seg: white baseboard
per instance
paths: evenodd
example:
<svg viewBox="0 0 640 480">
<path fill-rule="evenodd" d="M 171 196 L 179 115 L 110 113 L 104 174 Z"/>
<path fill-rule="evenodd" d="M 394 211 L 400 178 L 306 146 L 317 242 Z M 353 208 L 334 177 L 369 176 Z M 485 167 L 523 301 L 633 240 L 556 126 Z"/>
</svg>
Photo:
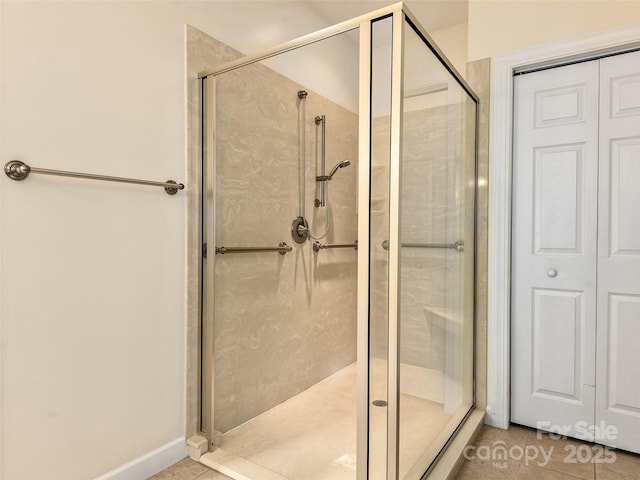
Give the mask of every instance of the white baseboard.
<svg viewBox="0 0 640 480">
<path fill-rule="evenodd" d="M 502 412 L 497 412 L 488 407 L 484 419 L 485 424 L 496 428 L 505 429 L 509 429 L 509 419 L 502 414 Z"/>
<path fill-rule="evenodd" d="M 156 474 L 177 462 L 187 457 L 188 453 L 188 448 L 184 437 L 181 437 L 163 446 L 96 478 L 95 480 L 144 480 Z"/>
</svg>

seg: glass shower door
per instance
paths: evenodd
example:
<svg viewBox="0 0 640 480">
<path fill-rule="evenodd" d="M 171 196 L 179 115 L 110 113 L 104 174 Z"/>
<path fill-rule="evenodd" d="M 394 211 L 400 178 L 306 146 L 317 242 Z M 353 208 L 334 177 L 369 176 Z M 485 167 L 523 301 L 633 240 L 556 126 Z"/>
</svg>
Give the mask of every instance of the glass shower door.
<svg viewBox="0 0 640 480">
<path fill-rule="evenodd" d="M 371 468 L 370 478 L 403 479 L 421 479 L 473 407 L 473 329 L 474 319 L 476 100 L 429 39 L 410 19 L 410 15 L 403 10 L 389 17 L 390 37 L 388 68 L 391 86 L 386 129 L 381 129 L 382 118 L 372 118 L 371 196 L 370 205 L 370 269 L 371 294 L 370 311 L 371 357 L 370 390 L 386 393 L 386 462 L 371 458 L 370 467 L 386 466 L 385 476 L 378 476 L 380 468 Z M 371 436 L 383 426 L 373 422 L 377 418 L 375 407 L 371 407 Z M 387 375 L 386 389 L 379 389 L 380 379 L 373 374 L 377 369 Z M 376 100 L 376 72 L 373 68 L 372 111 Z M 370 455 L 380 455 L 376 442 L 370 439 Z M 377 209 L 385 212 L 382 221 L 375 214 Z M 375 157 L 376 148 L 388 155 Z M 375 295 L 376 289 L 384 288 L 384 295 Z M 377 144 L 386 139 L 386 151 Z M 378 352 L 385 342 L 387 347 L 383 354 Z M 373 55 L 373 66 L 381 58 Z"/>
<path fill-rule="evenodd" d="M 475 218 L 475 137 L 476 103 L 457 81 L 410 22 L 405 20 L 403 35 L 402 117 L 399 191 L 400 201 L 398 300 L 399 411 L 398 426 L 399 454 L 399 479 L 420 479 L 473 406 L 473 350 Z"/>
</svg>

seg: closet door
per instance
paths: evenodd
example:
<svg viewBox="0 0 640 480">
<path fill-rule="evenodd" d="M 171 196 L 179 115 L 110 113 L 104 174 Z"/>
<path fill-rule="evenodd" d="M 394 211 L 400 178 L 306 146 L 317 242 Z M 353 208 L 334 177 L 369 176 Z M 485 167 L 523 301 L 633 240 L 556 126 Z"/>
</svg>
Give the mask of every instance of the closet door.
<svg viewBox="0 0 640 480">
<path fill-rule="evenodd" d="M 566 434 L 591 439 L 575 429 L 582 421 L 591 426 L 594 422 L 595 396 L 596 258 L 598 158 L 598 61 L 593 61 L 517 76 L 514 80 L 514 149 L 513 172 L 512 269 L 511 418 L 513 422 L 546 430 L 567 425 Z"/>
<path fill-rule="evenodd" d="M 600 100 L 600 144 L 598 264 L 597 379 L 596 423 L 617 427 L 617 435 L 600 428 L 597 442 L 640 453 L 640 376 L 638 361 L 640 350 L 640 51 L 601 59 Z"/>
</svg>

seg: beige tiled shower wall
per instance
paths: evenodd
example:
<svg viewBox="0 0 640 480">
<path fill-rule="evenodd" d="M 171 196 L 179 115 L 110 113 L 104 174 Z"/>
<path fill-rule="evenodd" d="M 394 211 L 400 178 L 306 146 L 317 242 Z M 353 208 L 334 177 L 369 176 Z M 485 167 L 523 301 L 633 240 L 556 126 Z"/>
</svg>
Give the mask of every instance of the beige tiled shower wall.
<svg viewBox="0 0 640 480">
<path fill-rule="evenodd" d="M 187 137 L 187 216 L 187 318 L 186 341 L 186 422 L 185 429 L 187 438 L 199 432 L 199 363 L 200 293 L 198 288 L 201 272 L 201 235 L 200 226 L 201 184 L 202 180 L 201 171 L 201 99 L 199 73 L 213 68 L 241 57 L 241 53 L 195 28 L 187 24 L 185 29 L 186 55 Z"/>
<path fill-rule="evenodd" d="M 327 208 L 314 208 L 316 188 L 316 152 L 320 152 L 320 130 L 313 118 L 326 115 L 326 157 L 327 171 L 340 160 L 351 160 L 351 165 L 338 171 L 329 183 L 330 233 L 322 242 L 351 244 L 357 237 L 356 194 L 358 131 L 357 115 L 260 64 L 252 64 L 216 77 L 216 246 L 277 246 L 281 241 L 293 246 L 293 251 L 285 255 L 274 253 L 217 254 L 215 272 L 215 342 L 214 346 L 215 382 L 215 429 L 225 432 L 282 402 L 355 361 L 356 357 L 356 268 L 357 252 L 353 249 L 322 250 L 314 254 L 310 241 L 300 245 L 291 240 L 291 223 L 299 212 L 299 179 L 298 116 L 301 105 L 297 92 L 304 88 L 307 92 L 304 122 L 306 137 L 306 215 L 316 236 L 324 231 Z"/>
</svg>

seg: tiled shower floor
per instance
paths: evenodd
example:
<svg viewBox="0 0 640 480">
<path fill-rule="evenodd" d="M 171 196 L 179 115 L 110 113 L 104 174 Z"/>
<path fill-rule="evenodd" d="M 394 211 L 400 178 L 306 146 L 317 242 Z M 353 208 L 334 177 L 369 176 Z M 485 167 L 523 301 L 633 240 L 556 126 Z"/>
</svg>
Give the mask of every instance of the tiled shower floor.
<svg viewBox="0 0 640 480">
<path fill-rule="evenodd" d="M 219 449 L 205 456 L 212 461 L 204 460 L 205 465 L 213 466 L 220 462 L 236 464 L 250 478 L 257 480 L 264 478 L 283 478 L 291 480 L 355 480 L 356 456 L 356 365 L 353 364 L 290 399 L 222 436 Z M 440 432 L 451 420 L 451 416 L 445 414 L 441 404 L 410 395 L 401 395 L 402 412 L 400 425 L 401 437 L 400 472 L 406 472 L 424 451 L 424 447 L 436 438 L 432 432 Z M 386 407 L 377 407 L 372 410 L 371 425 L 373 442 L 372 449 L 372 470 L 384 469 L 386 422 Z M 373 398 L 387 398 L 384 391 L 386 372 L 381 361 L 382 368 L 374 368 L 374 385 L 380 385 L 383 390 L 371 393 Z"/>
</svg>

